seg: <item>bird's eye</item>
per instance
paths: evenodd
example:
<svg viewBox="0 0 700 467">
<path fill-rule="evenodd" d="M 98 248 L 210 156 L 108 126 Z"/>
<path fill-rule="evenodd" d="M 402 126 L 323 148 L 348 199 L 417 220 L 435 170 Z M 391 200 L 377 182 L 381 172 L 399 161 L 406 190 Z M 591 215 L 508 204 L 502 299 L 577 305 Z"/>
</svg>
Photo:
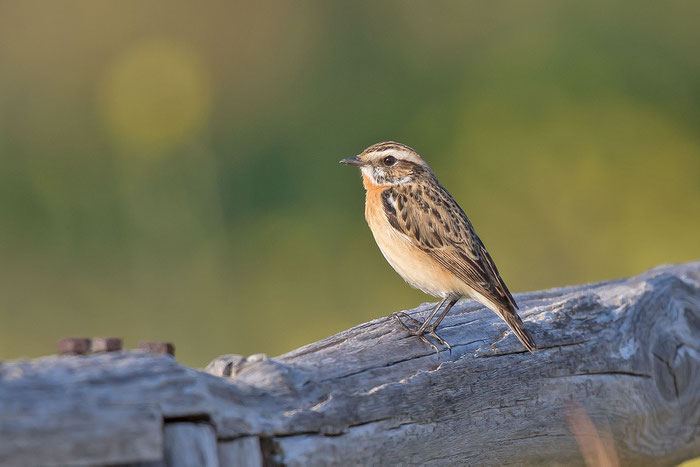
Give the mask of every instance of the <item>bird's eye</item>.
<svg viewBox="0 0 700 467">
<path fill-rule="evenodd" d="M 395 164 L 396 162 L 396 158 L 392 156 L 386 156 L 383 160 L 384 165 L 389 166 L 391 166 Z"/>
</svg>

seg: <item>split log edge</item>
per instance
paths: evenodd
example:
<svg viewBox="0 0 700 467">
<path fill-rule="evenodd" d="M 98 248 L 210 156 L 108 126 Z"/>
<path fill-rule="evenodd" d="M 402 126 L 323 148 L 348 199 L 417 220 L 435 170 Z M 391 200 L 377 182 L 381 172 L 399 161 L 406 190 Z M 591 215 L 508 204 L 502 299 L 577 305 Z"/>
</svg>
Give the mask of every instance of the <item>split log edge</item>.
<svg viewBox="0 0 700 467">
<path fill-rule="evenodd" d="M 452 355 L 444 351 L 439 362 L 431 348 L 406 335 L 390 318 L 379 318 L 273 359 L 263 355 L 219 357 L 208 366 L 208 373 L 181 366 L 171 357 L 131 351 L 86 356 L 52 357 L 0 364 L 0 465 L 130 464 L 135 465 L 291 465 L 419 463 L 424 464 L 582 464 L 581 446 L 591 435 L 576 429 L 574 413 L 581 413 L 611 439 L 622 464 L 671 465 L 700 455 L 700 262 L 658 267 L 634 278 L 516 295 L 523 319 L 540 347 L 534 354 L 527 353 L 496 315 L 471 301 L 460 301 L 441 325 L 441 335 L 453 345 Z M 421 320 L 428 314 L 430 303 L 408 312 Z"/>
</svg>

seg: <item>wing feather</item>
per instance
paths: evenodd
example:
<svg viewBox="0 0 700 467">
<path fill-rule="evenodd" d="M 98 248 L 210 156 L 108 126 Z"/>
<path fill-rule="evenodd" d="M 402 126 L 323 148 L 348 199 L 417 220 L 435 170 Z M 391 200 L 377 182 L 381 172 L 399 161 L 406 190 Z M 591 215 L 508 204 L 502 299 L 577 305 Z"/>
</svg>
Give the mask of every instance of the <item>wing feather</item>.
<svg viewBox="0 0 700 467">
<path fill-rule="evenodd" d="M 449 193 L 440 184 L 422 185 L 409 184 L 392 187 L 384 191 L 382 195 L 384 211 L 391 226 L 403 234 L 413 238 L 422 250 L 428 254 L 445 269 L 456 276 L 467 285 L 506 311 L 510 311 L 519 308 L 500 275 L 493 260 L 466 215 Z"/>
</svg>

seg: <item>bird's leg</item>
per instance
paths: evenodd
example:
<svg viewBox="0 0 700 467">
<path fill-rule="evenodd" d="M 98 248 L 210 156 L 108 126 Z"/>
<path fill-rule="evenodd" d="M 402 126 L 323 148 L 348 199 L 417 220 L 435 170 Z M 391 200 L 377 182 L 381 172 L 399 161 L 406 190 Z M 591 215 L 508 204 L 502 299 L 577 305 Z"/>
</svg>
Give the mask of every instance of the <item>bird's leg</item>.
<svg viewBox="0 0 700 467">
<path fill-rule="evenodd" d="M 429 324 L 447 299 L 448 298 L 443 298 L 433 310 L 430 315 L 424 322 L 416 332 L 417 333 L 421 335 L 424 333 L 427 328 L 428 328 Z"/>
<path fill-rule="evenodd" d="M 437 306 L 433 310 L 428 318 L 422 324 L 418 321 L 403 312 L 394 313 L 394 317 L 399 323 L 409 334 L 417 337 L 422 341 L 431 346 L 435 350 L 439 357 L 439 349 L 424 336 L 425 332 L 428 327 L 430 322 L 447 299 L 445 298 L 439 302 Z M 416 326 L 416 330 L 408 326 L 408 325 L 401 321 L 400 316 L 402 316 Z M 430 335 L 434 335 L 441 343 L 448 344 L 433 332 Z"/>
<path fill-rule="evenodd" d="M 451 346 L 435 332 L 436 329 L 439 325 L 446 315 L 456 303 L 459 299 L 451 299 L 443 311 L 434 323 L 426 328 L 427 333 L 435 338 L 438 342 L 447 347 L 451 355 Z"/>
</svg>

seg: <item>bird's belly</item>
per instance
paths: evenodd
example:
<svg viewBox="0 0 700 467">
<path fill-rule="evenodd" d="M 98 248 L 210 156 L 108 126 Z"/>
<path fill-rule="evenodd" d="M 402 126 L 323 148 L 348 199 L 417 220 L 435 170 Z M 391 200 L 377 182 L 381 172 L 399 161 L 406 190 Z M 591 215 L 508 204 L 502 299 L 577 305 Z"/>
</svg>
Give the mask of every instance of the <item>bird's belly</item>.
<svg viewBox="0 0 700 467">
<path fill-rule="evenodd" d="M 389 223 L 381 209 L 375 209 L 368 203 L 366 211 L 366 218 L 376 242 L 387 261 L 404 280 L 412 286 L 431 295 L 444 298 L 463 294 L 464 284 L 443 268 L 426 253 L 414 246 L 411 239 L 393 228 Z"/>
</svg>

